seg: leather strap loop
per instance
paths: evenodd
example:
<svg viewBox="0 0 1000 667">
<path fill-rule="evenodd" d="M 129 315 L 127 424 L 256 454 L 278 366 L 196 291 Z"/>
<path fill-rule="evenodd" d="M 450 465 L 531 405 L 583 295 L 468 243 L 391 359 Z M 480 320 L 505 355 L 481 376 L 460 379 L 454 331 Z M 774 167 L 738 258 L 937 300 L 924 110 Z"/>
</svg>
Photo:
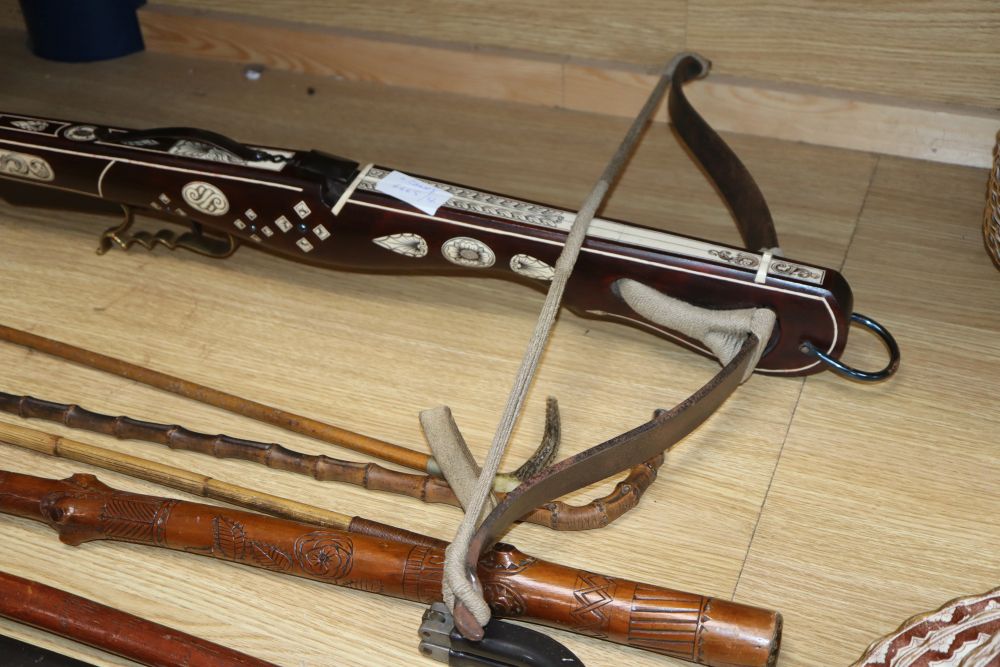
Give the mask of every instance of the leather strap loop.
<svg viewBox="0 0 1000 667">
<path fill-rule="evenodd" d="M 457 583 L 482 593 L 476 574 L 479 555 L 494 545 L 513 523 L 537 507 L 575 490 L 608 477 L 668 450 L 702 423 L 727 399 L 755 365 L 766 342 L 748 332 L 734 355 L 713 378 L 690 397 L 669 411 L 657 411 L 651 421 L 545 469 L 521 484 L 487 515 L 471 539 L 465 558 L 465 579 Z M 681 139 L 721 193 L 732 214 L 746 246 L 752 250 L 778 249 L 778 241 L 769 209 L 762 194 L 745 166 L 721 138 L 692 107 L 683 92 L 683 84 L 708 73 L 708 62 L 692 54 L 686 54 L 673 61 L 668 103 L 671 121 Z M 483 626 L 461 600 L 456 600 L 454 608 L 455 625 L 465 638 L 477 640 L 483 636 Z M 479 609 L 479 615 L 488 617 L 488 610 Z"/>
<path fill-rule="evenodd" d="M 466 569 L 475 586 L 479 586 L 475 575 L 480 554 L 491 547 L 517 520 L 537 507 L 574 490 L 601 480 L 668 450 L 706 420 L 735 390 L 755 358 L 757 348 L 761 343 L 754 334 L 748 334 L 736 355 L 707 383 L 688 398 L 670 410 L 659 410 L 651 420 L 629 431 L 553 465 L 527 480 L 506 496 L 478 527 L 467 552 Z M 457 601 L 454 611 L 455 625 L 466 638 L 477 639 L 482 636 L 482 627 L 470 611 Z"/>
</svg>

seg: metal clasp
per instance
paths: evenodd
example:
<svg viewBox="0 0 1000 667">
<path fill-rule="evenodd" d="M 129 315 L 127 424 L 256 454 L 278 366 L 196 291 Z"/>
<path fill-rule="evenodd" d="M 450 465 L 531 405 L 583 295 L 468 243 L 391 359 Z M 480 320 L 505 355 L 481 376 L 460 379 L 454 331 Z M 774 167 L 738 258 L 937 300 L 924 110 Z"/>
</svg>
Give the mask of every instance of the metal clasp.
<svg viewBox="0 0 1000 667">
<path fill-rule="evenodd" d="M 454 620 L 446 605 L 439 602 L 433 604 L 424 614 L 419 631 L 420 640 L 419 649 L 422 654 L 433 659 L 454 665 L 492 667 L 584 667 L 583 663 L 570 651 L 554 639 L 537 631 L 494 618 L 486 625 L 484 637 L 478 641 L 468 640 L 455 629 Z"/>
</svg>

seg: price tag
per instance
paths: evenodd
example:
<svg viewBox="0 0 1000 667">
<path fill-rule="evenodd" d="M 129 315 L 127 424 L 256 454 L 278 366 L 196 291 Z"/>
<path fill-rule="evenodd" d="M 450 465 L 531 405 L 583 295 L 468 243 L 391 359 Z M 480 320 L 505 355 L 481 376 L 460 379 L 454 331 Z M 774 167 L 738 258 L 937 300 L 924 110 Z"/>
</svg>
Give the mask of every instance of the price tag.
<svg viewBox="0 0 1000 667">
<path fill-rule="evenodd" d="M 392 171 L 387 175 L 377 182 L 375 186 L 376 190 L 394 197 L 411 205 L 429 215 L 434 215 L 440 206 L 446 203 L 451 197 L 450 193 L 417 179 L 397 171 Z"/>
</svg>

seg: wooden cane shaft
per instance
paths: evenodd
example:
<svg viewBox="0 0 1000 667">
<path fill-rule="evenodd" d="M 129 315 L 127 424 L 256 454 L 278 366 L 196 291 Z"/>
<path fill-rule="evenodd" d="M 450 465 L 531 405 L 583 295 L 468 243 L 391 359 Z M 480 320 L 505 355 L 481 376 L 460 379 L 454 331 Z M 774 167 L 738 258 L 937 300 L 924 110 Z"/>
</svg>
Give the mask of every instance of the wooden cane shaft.
<svg viewBox="0 0 1000 667">
<path fill-rule="evenodd" d="M 91 367 L 245 416 L 416 470 L 427 471 L 431 458 L 426 454 L 285 411 L 170 375 L 98 353 L 9 327 L 0 325 L 0 339 L 37 350 L 76 363 Z"/>
<path fill-rule="evenodd" d="M 294 451 L 276 443 L 265 443 L 220 434 L 212 435 L 196 432 L 178 425 L 149 422 L 126 417 L 100 414 L 75 405 L 64 404 L 0 392 L 0 410 L 23 417 L 48 420 L 74 428 L 100 433 L 122 439 L 134 439 L 166 445 L 172 449 L 197 452 L 215 457 L 250 461 L 275 469 L 305 475 L 320 481 L 332 481 L 357 485 L 369 490 L 393 493 L 416 498 L 428 503 L 443 503 L 458 507 L 460 503 L 448 483 L 436 476 L 412 474 L 389 469 L 374 463 L 360 463 Z M 606 526 L 637 505 L 644 492 L 653 482 L 665 457 L 659 454 L 651 459 L 630 469 L 628 474 L 607 496 L 596 498 L 584 505 L 572 505 L 559 501 L 550 502 L 522 517 L 522 521 L 544 525 L 556 530 L 586 530 Z M 289 506 L 270 505 L 262 500 L 249 503 L 255 510 L 328 526 L 328 518 L 296 513 L 299 509 Z M 198 492 L 201 485 L 210 488 L 219 482 L 206 481 L 195 475 L 185 487 L 169 482 L 160 483 L 206 497 L 223 500 L 242 506 L 248 506 L 239 493 L 222 496 Z M 40 434 L 34 438 L 51 449 L 51 436 Z M 103 467 L 107 465 L 84 459 L 77 459 Z M 124 472 L 145 478 L 145 470 L 140 474 Z"/>
<path fill-rule="evenodd" d="M 219 480 L 202 474 L 28 428 L 0 422 L 0 442 L 42 453 L 92 465 L 156 483 L 200 496 L 299 521 L 345 530 L 350 526 L 353 517 Z"/>
<path fill-rule="evenodd" d="M 61 541 L 75 545 L 101 539 L 132 542 L 188 551 L 339 585 L 427 603 L 440 600 L 444 555 L 441 549 L 392 541 L 205 505 L 115 491 L 88 475 L 76 475 L 62 482 L 13 473 L 0 473 L 0 510 L 45 522 L 59 532 Z M 773 663 L 780 635 L 780 616 L 775 612 L 561 566 L 528 556 L 507 545 L 498 545 L 480 560 L 478 572 L 487 600 L 496 614 L 557 627 L 709 665 L 762 667 Z"/>
<path fill-rule="evenodd" d="M 275 667 L 272 663 L 264 661 L 70 593 L 0 571 L 0 616 L 56 634 L 152 667 Z"/>
</svg>

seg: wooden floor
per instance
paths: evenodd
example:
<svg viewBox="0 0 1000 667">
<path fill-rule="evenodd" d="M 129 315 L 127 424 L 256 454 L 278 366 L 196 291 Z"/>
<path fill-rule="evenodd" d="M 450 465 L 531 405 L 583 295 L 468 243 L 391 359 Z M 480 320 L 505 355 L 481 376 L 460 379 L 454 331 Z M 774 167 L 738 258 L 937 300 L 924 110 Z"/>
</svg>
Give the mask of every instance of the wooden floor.
<svg viewBox="0 0 1000 667">
<path fill-rule="evenodd" d="M 886 383 L 860 386 L 827 373 L 802 380 L 754 376 L 714 417 L 670 454 L 658 480 L 635 512 L 598 532 L 570 534 L 519 525 L 508 537 L 523 550 L 587 569 L 779 609 L 787 619 L 781 665 L 844 665 L 910 615 L 1000 584 L 1000 279 L 979 238 L 986 172 L 847 151 L 730 136 L 770 201 L 788 257 L 841 269 L 854 288 L 856 308 L 889 326 L 903 350 L 900 374 Z M 537 294 L 503 282 L 334 273 L 306 267 L 248 249 L 223 262 L 161 250 L 95 255 L 97 234 L 113 221 L 115 209 L 3 184 L 0 188 L 0 322 L 113 355 L 411 447 L 426 449 L 416 416 L 421 409 L 447 403 L 477 454 L 484 454 L 542 299 Z M 628 124 L 622 119 L 480 101 L 272 72 L 251 83 L 237 67 L 143 54 L 103 64 L 63 65 L 33 60 L 17 39 L 4 38 L 0 82 L 5 110 L 136 127 L 191 126 L 215 129 L 247 142 L 317 149 L 570 207 L 580 203 Z M 424 664 L 415 649 L 421 606 L 172 552 L 101 542 L 69 548 L 41 524 L 0 516 L 0 569 L 52 584 L 289 666 Z M 541 437 L 544 397 L 555 394 L 563 407 L 565 455 L 594 445 L 684 398 L 715 372 L 715 364 L 638 331 L 563 315 L 556 330 L 505 467 L 514 468 Z M 225 432 L 357 460 L 359 456 L 92 371 L 0 343 L 1 390 L 215 432 Z M 653 127 L 606 210 L 607 215 L 730 243 L 739 241 L 723 207 L 664 126 Z M 456 510 L 138 443 L 124 443 L 36 423 L 43 428 L 326 507 L 449 539 L 460 519 Z M 3 468 L 47 476 L 92 471 L 117 488 L 179 496 L 160 487 L 2 446 Z M 683 663 L 592 639 L 553 632 L 589 665 Z M 129 664 L 117 658 L 1 620 L 0 630 L 102 665 Z M 877 341 L 856 330 L 847 357 L 858 366 L 878 367 L 884 355 Z M 576 494 L 578 501 L 608 490 L 609 483 Z"/>
</svg>

